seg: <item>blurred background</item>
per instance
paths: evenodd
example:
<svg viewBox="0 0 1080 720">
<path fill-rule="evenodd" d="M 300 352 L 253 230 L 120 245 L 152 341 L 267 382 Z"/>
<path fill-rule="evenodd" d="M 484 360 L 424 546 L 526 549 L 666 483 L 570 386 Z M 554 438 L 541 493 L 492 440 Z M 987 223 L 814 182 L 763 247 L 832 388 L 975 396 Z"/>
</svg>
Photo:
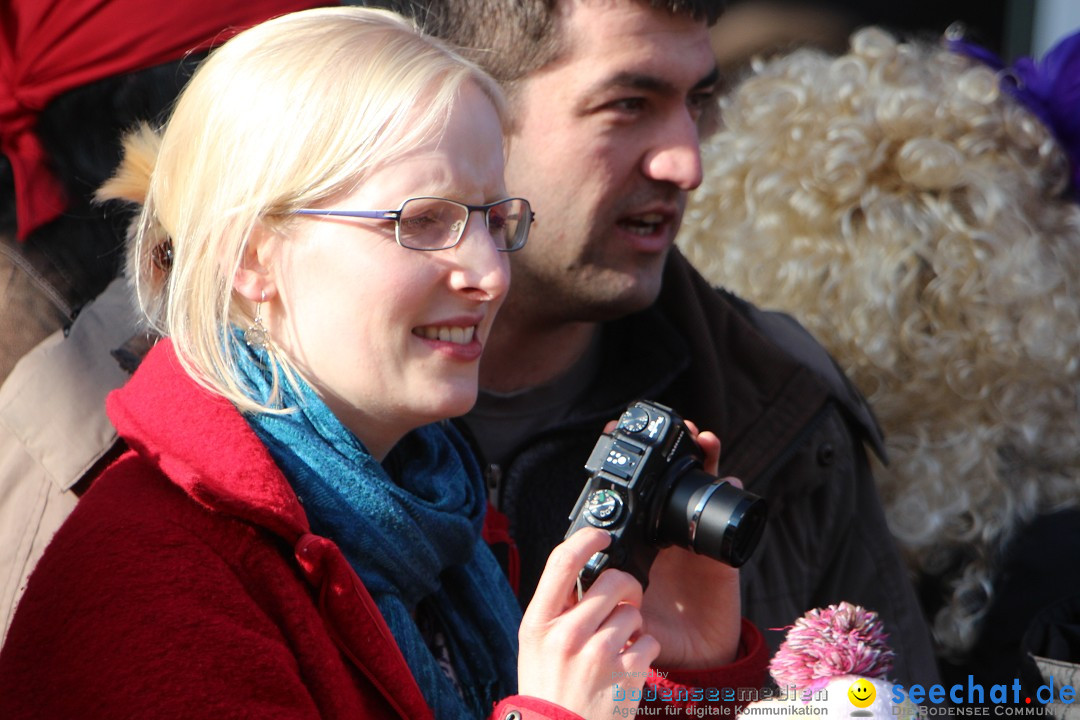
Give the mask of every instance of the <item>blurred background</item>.
<svg viewBox="0 0 1080 720">
<path fill-rule="evenodd" d="M 729 0 L 730 9 L 713 30 L 713 44 L 722 66 L 733 71 L 753 54 L 787 50 L 802 44 L 820 45 L 837 51 L 844 50 L 850 30 L 869 24 L 881 25 L 902 37 L 938 38 L 953 22 L 963 23 L 968 38 L 998 53 L 1007 61 L 1020 56 L 1040 56 L 1062 36 L 1080 27 L 1080 3 L 1076 0 L 910 0 L 904 3 L 893 0 Z"/>
</svg>

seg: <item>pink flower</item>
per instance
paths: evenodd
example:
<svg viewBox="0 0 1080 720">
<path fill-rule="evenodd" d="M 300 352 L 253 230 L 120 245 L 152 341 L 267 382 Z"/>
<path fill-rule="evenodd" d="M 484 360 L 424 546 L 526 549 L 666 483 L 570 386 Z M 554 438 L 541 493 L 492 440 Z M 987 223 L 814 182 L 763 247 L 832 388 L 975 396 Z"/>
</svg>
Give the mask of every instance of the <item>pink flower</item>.
<svg viewBox="0 0 1080 720">
<path fill-rule="evenodd" d="M 894 654 L 887 642 L 888 636 L 876 613 L 846 602 L 821 609 L 812 609 L 794 623 L 770 664 L 771 674 L 780 687 L 796 686 L 801 691 L 822 689 L 832 677 L 847 675 L 875 678 L 884 676 L 891 670 Z"/>
</svg>

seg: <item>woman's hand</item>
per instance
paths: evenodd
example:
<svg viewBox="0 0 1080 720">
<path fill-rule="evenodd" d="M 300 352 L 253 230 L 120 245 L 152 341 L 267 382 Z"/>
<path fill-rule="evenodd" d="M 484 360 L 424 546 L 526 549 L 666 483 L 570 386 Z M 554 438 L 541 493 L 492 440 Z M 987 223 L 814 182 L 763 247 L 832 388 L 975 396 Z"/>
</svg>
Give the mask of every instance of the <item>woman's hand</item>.
<svg viewBox="0 0 1080 720">
<path fill-rule="evenodd" d="M 648 588 L 644 595 L 642 607 L 644 630 L 656 638 L 663 649 L 656 662 L 661 667 L 682 669 L 715 667 L 731 662 L 736 656 L 741 630 L 741 607 L 738 570 L 713 559 L 672 545 L 660 551 L 650 571 Z M 713 476 L 718 472 L 721 441 L 711 431 L 700 432 L 692 422 L 684 422 L 705 454 L 703 469 Z M 742 483 L 734 478 L 725 479 L 740 488 Z"/>
<path fill-rule="evenodd" d="M 661 649 L 653 636 L 642 634 L 642 586 L 628 573 L 610 569 L 603 572 L 578 602 L 576 592 L 576 581 L 580 571 L 591 556 L 607 547 L 611 537 L 605 532 L 590 527 L 575 533 L 552 551 L 532 600 L 524 614 L 519 633 L 519 693 L 551 701 L 586 718 L 611 717 L 614 708 L 636 707 L 636 702 L 615 700 L 614 685 L 618 684 L 625 697 L 630 697 L 629 689 L 640 691 L 651 664 Z"/>
</svg>

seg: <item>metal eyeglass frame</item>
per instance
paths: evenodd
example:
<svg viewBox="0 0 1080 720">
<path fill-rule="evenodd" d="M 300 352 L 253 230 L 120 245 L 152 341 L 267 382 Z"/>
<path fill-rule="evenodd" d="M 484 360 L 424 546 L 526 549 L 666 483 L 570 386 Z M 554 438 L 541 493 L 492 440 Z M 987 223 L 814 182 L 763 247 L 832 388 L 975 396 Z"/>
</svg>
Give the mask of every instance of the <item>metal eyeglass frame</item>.
<svg viewBox="0 0 1080 720">
<path fill-rule="evenodd" d="M 424 252 L 429 252 L 450 249 L 458 245 L 464 236 L 467 220 L 462 226 L 455 241 L 451 244 L 436 248 L 420 248 L 405 244 L 401 241 L 400 222 L 403 209 L 410 202 L 418 200 L 436 200 L 445 202 L 467 209 L 467 218 L 474 212 L 482 211 L 486 228 L 490 228 L 488 213 L 492 208 L 512 200 L 523 202 L 525 209 L 525 230 L 520 243 L 508 248 L 496 248 L 498 252 L 513 252 L 522 248 L 526 243 L 531 226 L 536 217 L 527 199 L 519 197 L 511 197 L 481 205 L 473 205 L 437 196 L 417 196 L 405 200 L 397 210 L 335 210 L 303 209 L 295 210 L 294 214 L 302 215 L 387 220 L 393 220 L 395 224 L 395 239 L 398 245 L 406 249 Z"/>
</svg>

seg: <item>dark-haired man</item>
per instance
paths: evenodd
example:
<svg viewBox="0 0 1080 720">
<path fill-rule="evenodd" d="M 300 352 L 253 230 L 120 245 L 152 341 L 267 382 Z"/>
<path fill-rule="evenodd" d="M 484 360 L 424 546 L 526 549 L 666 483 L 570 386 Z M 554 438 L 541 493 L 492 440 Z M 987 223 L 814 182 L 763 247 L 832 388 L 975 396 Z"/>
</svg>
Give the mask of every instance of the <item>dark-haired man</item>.
<svg viewBox="0 0 1080 720">
<path fill-rule="evenodd" d="M 481 402 L 467 420 L 488 462 L 495 503 L 507 516 L 521 554 L 522 600 L 528 600 L 550 549 L 560 540 L 583 480 L 582 466 L 603 427 L 637 397 L 658 400 L 721 437 L 721 474 L 737 476 L 771 503 L 769 525 L 757 553 L 741 572 L 743 612 L 763 629 L 774 649 L 787 626 L 806 610 L 846 600 L 880 612 L 897 653 L 896 678 L 931 684 L 937 676 L 926 625 L 886 526 L 863 445 L 881 452 L 879 431 L 867 407 L 826 354 L 792 319 L 763 312 L 705 282 L 672 247 L 688 194 L 702 180 L 698 141 L 710 122 L 718 77 L 707 30 L 723 3 L 700 0 L 449 0 L 408 3 L 426 29 L 461 46 L 507 88 L 518 125 L 510 138 L 506 182 L 511 193 L 529 198 L 538 216 L 528 246 L 512 259 L 513 285 L 483 358 Z M 709 635 L 711 563 L 687 554 L 680 563 L 655 567 L 648 593 L 664 593 L 687 610 L 679 618 L 646 616 L 657 639 Z M 715 662 L 706 641 L 677 648 L 663 658 L 672 666 L 699 667 Z"/>
</svg>

